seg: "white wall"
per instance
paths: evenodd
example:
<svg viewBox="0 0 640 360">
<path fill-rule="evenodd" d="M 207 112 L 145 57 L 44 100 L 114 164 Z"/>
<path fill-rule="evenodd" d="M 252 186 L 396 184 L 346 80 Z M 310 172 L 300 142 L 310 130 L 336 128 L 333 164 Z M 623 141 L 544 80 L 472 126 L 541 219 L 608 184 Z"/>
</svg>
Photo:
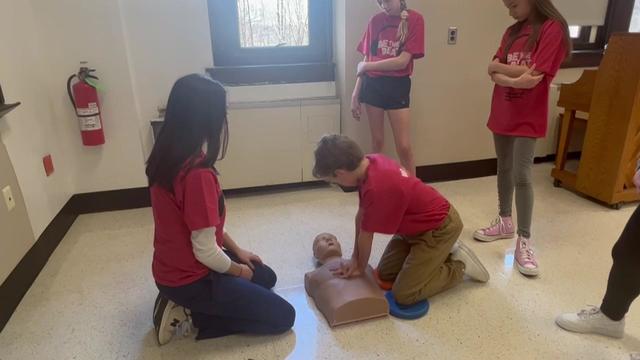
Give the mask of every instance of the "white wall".
<svg viewBox="0 0 640 360">
<path fill-rule="evenodd" d="M 157 106 L 165 103 L 172 83 L 181 75 L 201 71 L 213 65 L 206 0 L 127 0 L 111 1 L 89 0 L 12 0 L 3 2 L 0 18 L 0 42 L 5 50 L 0 58 L 0 76 L 8 100 L 22 101 L 24 105 L 0 121 L 0 131 L 23 192 L 31 226 L 37 238 L 72 194 L 145 186 L 144 161 L 151 147 L 148 121 L 155 116 Z M 505 27 L 512 22 L 500 2 L 474 2 L 459 0 L 429 2 L 410 0 L 409 5 L 424 13 L 427 24 L 427 58 L 417 62 L 413 94 L 413 132 L 417 163 L 422 165 L 489 158 L 494 156 L 490 133 L 485 126 L 490 104 L 491 85 L 485 74 L 486 65 L 494 51 Z M 354 49 L 370 16 L 379 10 L 374 0 L 334 0 L 336 5 L 335 51 L 338 77 L 336 89 L 342 101 L 342 131 L 369 147 L 368 123 L 351 121 L 349 106 L 351 92 L 355 79 L 355 66 L 361 57 Z M 106 91 L 101 96 L 107 144 L 98 148 L 88 148 L 81 145 L 77 123 L 66 93 L 66 80 L 83 59 L 96 68 Z M 53 154 L 57 172 L 50 178 L 44 177 L 40 158 L 47 153 Z M 460 42 L 455 46 L 446 45 L 446 31 L 449 26 L 459 26 Z M 574 80 L 578 73 L 564 70 L 558 78 Z M 553 148 L 548 140 L 540 145 L 544 152 Z"/>
<path fill-rule="evenodd" d="M 139 119 L 138 128 L 141 135 L 145 158 L 149 155 L 152 145 L 151 132 L 148 121 L 157 117 L 157 107 L 166 103 L 171 86 L 179 77 L 191 73 L 202 73 L 205 69 L 213 66 L 213 60 L 206 0 L 188 0 L 184 1 L 166 0 L 119 0 L 131 70 L 132 80 L 139 107 Z"/>
<path fill-rule="evenodd" d="M 36 21 L 36 27 L 42 39 L 44 59 L 47 71 L 43 82 L 47 84 L 52 103 L 52 112 L 63 132 L 71 134 L 71 144 L 68 157 L 76 165 L 72 175 L 74 192 L 78 193 L 100 191 L 145 186 L 144 162 L 138 124 L 139 118 L 128 57 L 126 51 L 124 31 L 118 2 L 93 0 L 31 0 Z M 68 76 L 76 71 L 81 60 L 89 61 L 89 65 L 98 70 L 97 74 L 106 91 L 101 94 L 103 120 L 106 142 L 103 146 L 92 148 L 82 146 L 76 121 L 66 93 L 66 81 Z"/>
<path fill-rule="evenodd" d="M 2 280 L 28 250 L 72 195 L 76 193 L 145 186 L 144 163 L 138 127 L 139 123 L 118 3 L 109 1 L 49 0 L 3 1 L 0 13 L 0 40 L 3 50 L 0 60 L 0 77 L 8 101 L 21 101 L 22 105 L 0 120 L 0 134 L 15 172 L 18 186 L 22 191 L 32 235 L 24 239 L 2 231 L 0 239 L 3 267 L 1 276 Z M 80 60 L 87 60 L 99 70 L 98 74 L 107 91 L 101 95 L 107 144 L 98 148 L 82 147 L 77 122 L 66 94 L 66 81 L 68 76 L 76 71 Z M 52 154 L 56 170 L 50 178 L 45 176 L 41 158 L 47 154 Z"/>
<path fill-rule="evenodd" d="M 21 101 L 22 105 L 0 120 L 0 136 L 5 144 L 23 194 L 33 234 L 37 238 L 74 192 L 74 179 L 75 165 L 67 155 L 67 145 L 71 139 L 57 118 L 52 116 L 50 99 L 46 81 L 50 73 L 50 68 L 45 60 L 48 55 L 36 29 L 38 20 L 34 18 L 30 1 L 5 1 L 0 12 L 0 42 L 3 50 L 0 59 L 0 78 L 7 102 Z M 30 243 L 24 244 L 21 239 L 5 238 L 6 234 L 0 231 L 0 252 L 21 253 L 20 257 L 13 259 L 16 264 L 23 253 L 33 245 L 33 235 Z M 56 171 L 49 179 L 45 175 L 42 163 L 42 157 L 49 153 L 53 156 Z M 64 88 L 64 84 L 60 83 L 60 88 Z"/>
<path fill-rule="evenodd" d="M 426 58 L 417 61 L 413 78 L 412 97 L 412 138 L 417 166 L 492 158 L 495 154 L 491 134 L 486 127 L 493 86 L 486 74 L 486 68 L 499 43 L 504 30 L 513 22 L 501 1 L 476 1 L 454 0 L 439 2 L 427 2 L 410 0 L 408 5 L 424 14 L 426 25 Z M 339 93 L 343 102 L 342 119 L 343 133 L 353 137 L 370 150 L 369 130 L 365 117 L 360 123 L 352 119 L 349 106 L 355 79 L 355 67 L 362 57 L 355 49 L 369 18 L 379 10 L 375 0 L 352 1 L 346 0 L 336 0 L 336 53 L 338 57 Z M 551 109 L 549 136 L 539 142 L 537 156 L 547 155 L 555 151 L 555 121 L 556 109 Z M 582 70 L 562 70 L 555 81 L 571 82 L 578 78 Z M 459 28 L 458 44 L 453 46 L 447 44 L 447 30 L 451 25 Z M 385 152 L 395 156 L 392 134 L 387 125 Z"/>
</svg>

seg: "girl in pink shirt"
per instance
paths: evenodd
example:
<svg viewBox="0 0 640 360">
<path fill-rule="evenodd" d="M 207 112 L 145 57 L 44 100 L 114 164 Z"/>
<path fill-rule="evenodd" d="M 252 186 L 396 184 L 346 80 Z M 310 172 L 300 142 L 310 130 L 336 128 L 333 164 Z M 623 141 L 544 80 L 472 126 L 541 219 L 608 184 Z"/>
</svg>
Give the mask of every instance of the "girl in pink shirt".
<svg viewBox="0 0 640 360">
<path fill-rule="evenodd" d="M 513 238 L 516 232 L 512 219 L 512 204 L 514 188 L 516 195 L 516 208 L 518 217 L 515 261 L 520 273 L 534 277 L 540 272 L 531 243 L 531 226 L 534 197 L 531 179 L 531 169 L 533 162 L 536 140 L 546 136 L 548 116 L 548 101 L 550 85 L 565 58 L 571 53 L 571 43 L 567 22 L 550 0 L 503 0 L 511 15 L 517 22 L 506 30 L 499 48 L 487 70 L 495 84 L 488 126 L 493 133 L 498 165 L 498 183 L 499 215 L 490 226 L 476 231 L 473 236 L 478 240 L 486 242 Z"/>
</svg>

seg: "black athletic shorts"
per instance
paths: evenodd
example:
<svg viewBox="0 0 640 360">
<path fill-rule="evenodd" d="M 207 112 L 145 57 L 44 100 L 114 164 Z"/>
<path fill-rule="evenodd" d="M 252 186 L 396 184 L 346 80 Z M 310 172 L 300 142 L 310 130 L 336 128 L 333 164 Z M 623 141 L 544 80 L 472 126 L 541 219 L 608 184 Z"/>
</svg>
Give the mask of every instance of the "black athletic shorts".
<svg viewBox="0 0 640 360">
<path fill-rule="evenodd" d="M 362 77 L 362 82 L 359 99 L 359 102 L 387 110 L 396 110 L 410 107 L 410 101 L 411 81 L 410 77 L 370 77 L 366 75 Z"/>
</svg>

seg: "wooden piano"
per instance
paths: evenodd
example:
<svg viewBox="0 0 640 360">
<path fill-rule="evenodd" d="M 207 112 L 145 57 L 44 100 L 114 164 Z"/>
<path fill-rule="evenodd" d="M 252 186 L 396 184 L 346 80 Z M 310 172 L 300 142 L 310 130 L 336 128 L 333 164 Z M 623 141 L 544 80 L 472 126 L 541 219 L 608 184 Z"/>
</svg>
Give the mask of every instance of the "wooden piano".
<svg viewBox="0 0 640 360">
<path fill-rule="evenodd" d="M 556 163 L 551 175 L 555 179 L 554 184 L 577 192 L 619 209 L 623 203 L 638 201 L 640 197 L 632 183 L 640 150 L 640 34 L 631 34 L 626 33 L 612 35 L 601 64 L 598 70 L 586 70 L 576 83 L 561 85 L 558 106 L 565 108 L 561 120 Z M 573 126 L 576 121 L 586 122 L 586 132 L 577 174 L 565 169 L 567 153 Z M 587 118 L 578 118 L 577 112 L 589 113 Z"/>
</svg>

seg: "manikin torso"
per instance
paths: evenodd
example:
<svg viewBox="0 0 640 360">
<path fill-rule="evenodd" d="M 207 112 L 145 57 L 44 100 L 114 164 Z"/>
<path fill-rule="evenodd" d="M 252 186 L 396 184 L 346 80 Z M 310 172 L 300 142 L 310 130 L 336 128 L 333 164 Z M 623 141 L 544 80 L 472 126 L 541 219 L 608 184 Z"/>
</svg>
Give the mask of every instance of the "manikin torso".
<svg viewBox="0 0 640 360">
<path fill-rule="evenodd" d="M 324 315 L 330 326 L 334 326 L 383 316 L 387 315 L 389 311 L 387 302 L 382 291 L 377 285 L 373 276 L 373 270 L 369 265 L 361 276 L 345 279 L 335 276 L 331 270 L 339 267 L 342 261 L 342 257 L 333 257 L 328 259 L 319 267 L 315 270 L 305 274 L 305 288 L 308 295 L 313 298 L 317 307 Z"/>
</svg>

